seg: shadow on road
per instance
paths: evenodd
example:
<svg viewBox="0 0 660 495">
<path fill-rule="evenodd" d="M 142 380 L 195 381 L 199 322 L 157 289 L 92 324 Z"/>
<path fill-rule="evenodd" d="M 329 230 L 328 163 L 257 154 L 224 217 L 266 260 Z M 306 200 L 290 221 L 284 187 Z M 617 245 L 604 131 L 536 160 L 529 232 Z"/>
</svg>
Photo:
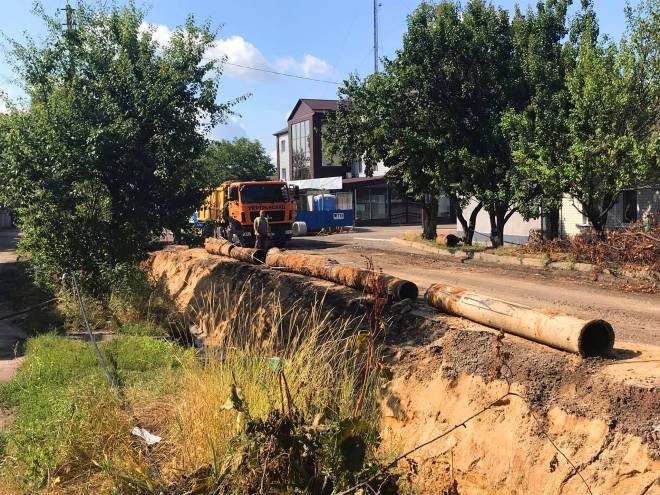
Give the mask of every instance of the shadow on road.
<svg viewBox="0 0 660 495">
<path fill-rule="evenodd" d="M 302 237 L 294 238 L 286 247 L 287 250 L 301 250 L 316 249 L 321 250 L 346 246 L 346 241 L 342 242 L 335 242 L 327 240 L 329 236 L 325 236 L 321 239 L 317 239 L 313 237 Z"/>
<path fill-rule="evenodd" d="M 0 367 L 0 382 L 13 366 L 10 362 L 22 354 L 25 340 L 30 336 L 48 331 L 59 323 L 57 313 L 53 307 L 38 308 L 27 312 L 19 313 L 23 310 L 53 298 L 53 294 L 48 290 L 35 286 L 27 269 L 26 262 L 17 261 L 16 254 L 16 247 L 19 235 L 17 230 L 0 230 L 0 359 L 3 363 Z"/>
</svg>

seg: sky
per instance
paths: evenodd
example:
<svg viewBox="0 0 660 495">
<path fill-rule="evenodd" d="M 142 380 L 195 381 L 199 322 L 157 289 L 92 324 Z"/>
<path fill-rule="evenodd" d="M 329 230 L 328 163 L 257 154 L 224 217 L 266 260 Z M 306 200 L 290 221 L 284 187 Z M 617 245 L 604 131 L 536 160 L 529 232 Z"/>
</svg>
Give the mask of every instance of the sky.
<svg viewBox="0 0 660 495">
<path fill-rule="evenodd" d="M 199 22 L 209 20 L 218 33 L 213 50 L 213 55 L 226 55 L 229 62 L 305 77 L 340 82 L 352 72 L 365 77 L 373 71 L 373 0 L 182 0 L 154 0 L 147 2 L 136 0 L 137 4 L 146 10 L 145 21 L 154 26 L 155 34 L 165 41 L 168 32 L 184 22 L 188 14 L 193 14 Z M 285 126 L 288 114 L 299 98 L 336 98 L 338 85 L 282 76 L 226 65 L 221 79 L 218 100 L 226 101 L 250 93 L 250 97 L 235 108 L 238 115 L 212 131 L 211 137 L 218 139 L 241 137 L 260 140 L 268 153 L 274 157 L 275 141 L 273 133 Z M 392 56 L 401 45 L 406 26 L 406 17 L 418 4 L 419 0 L 379 0 L 379 52 L 381 56 Z M 40 20 L 31 13 L 32 0 L 1 0 L 0 32 L 14 39 L 22 39 L 25 33 L 38 37 L 43 28 Z M 602 31 L 618 40 L 625 28 L 624 0 L 593 0 Z M 12 74 L 3 56 L 0 60 L 0 89 L 15 97 L 21 93 L 11 82 Z M 66 4 L 66 0 L 42 0 L 47 12 L 54 14 Z M 516 3 L 526 8 L 529 0 L 492 0 L 496 4 L 512 11 Z M 78 0 L 70 0 L 74 7 Z"/>
</svg>

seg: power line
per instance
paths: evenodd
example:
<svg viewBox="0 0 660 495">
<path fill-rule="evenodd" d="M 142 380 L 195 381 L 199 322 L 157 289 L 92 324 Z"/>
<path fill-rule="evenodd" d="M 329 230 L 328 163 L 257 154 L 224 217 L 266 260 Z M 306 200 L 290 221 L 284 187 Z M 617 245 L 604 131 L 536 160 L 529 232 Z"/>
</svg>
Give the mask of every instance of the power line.
<svg viewBox="0 0 660 495">
<path fill-rule="evenodd" d="M 277 75 L 300 79 L 307 80 L 324 83 L 340 86 L 342 83 L 335 81 L 326 80 L 308 77 L 285 73 L 267 69 L 248 66 L 229 62 L 224 62 L 224 64 L 238 67 L 251 70 L 269 73 Z"/>
</svg>

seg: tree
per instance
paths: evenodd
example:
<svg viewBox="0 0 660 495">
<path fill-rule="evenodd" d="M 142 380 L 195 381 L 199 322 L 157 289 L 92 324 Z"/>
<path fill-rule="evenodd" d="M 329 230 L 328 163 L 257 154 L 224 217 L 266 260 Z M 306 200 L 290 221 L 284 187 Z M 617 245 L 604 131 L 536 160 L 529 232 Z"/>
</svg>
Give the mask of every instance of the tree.
<svg viewBox="0 0 660 495">
<path fill-rule="evenodd" d="M 514 176 L 516 192 L 536 191 L 536 194 L 528 195 L 529 201 L 520 203 L 519 211 L 526 220 L 544 214 L 549 221 L 549 237 L 554 238 L 559 235 L 559 209 L 564 190 L 561 169 L 566 160 L 569 146 L 567 123 L 569 100 L 566 85 L 567 57 L 561 41 L 567 33 L 566 15 L 570 0 L 547 0 L 537 3 L 536 12 L 531 9 L 524 15 L 517 8 L 512 24 L 514 36 L 514 45 L 518 55 L 525 84 L 527 103 L 521 112 L 510 111 L 504 114 L 502 125 L 512 150 L 517 172 Z"/>
<path fill-rule="evenodd" d="M 480 0 L 472 0 L 466 5 L 461 17 L 466 45 L 464 53 L 466 70 L 461 77 L 461 104 L 465 116 L 462 131 L 465 150 L 462 166 L 466 193 L 471 193 L 488 214 L 491 228 L 490 237 L 491 243 L 495 248 L 503 243 L 505 224 L 520 207 L 530 201 L 538 192 L 532 188 L 520 188 L 521 184 L 516 179 L 519 175 L 517 164 L 512 158 L 511 150 L 503 132 L 502 119 L 507 112 L 518 112 L 525 106 L 527 99 L 519 56 L 514 47 L 513 30 L 506 10 L 496 8 Z"/>
<path fill-rule="evenodd" d="M 40 44 L 30 38 L 23 44 L 12 40 L 12 60 L 29 102 L 23 107 L 8 101 L 9 111 L 0 136 L 3 166 L 0 173 L 6 199 L 17 209 L 23 235 L 19 247 L 28 252 L 38 281 L 52 283 L 63 273 L 79 270 L 88 289 L 98 294 L 106 291 L 115 266 L 143 259 L 150 241 L 166 228 L 178 230 L 202 201 L 209 177 L 203 167 L 192 166 L 207 146 L 204 131 L 227 118 L 233 103 L 217 103 L 219 66 L 216 60 L 207 60 L 204 54 L 215 38 L 208 25 L 196 25 L 192 17 L 172 34 L 167 46 L 158 46 L 150 31 L 141 29 L 144 14 L 131 3 L 124 7 L 99 8 L 80 3 L 67 27 L 58 19 L 47 16 L 39 4 L 35 9 L 45 22 L 48 33 Z"/>
<path fill-rule="evenodd" d="M 496 247 L 502 243 L 504 225 L 511 215 L 538 193 L 534 188 L 524 188 L 516 179 L 520 175 L 501 125 L 503 117 L 509 111 L 519 112 L 526 103 L 526 92 L 507 11 L 489 6 L 482 0 L 470 0 L 464 9 L 454 2 L 422 3 L 409 17 L 402 48 L 393 60 L 385 60 L 383 73 L 371 76 L 364 81 L 350 78 L 339 92 L 345 103 L 338 111 L 330 134 L 340 155 L 357 151 L 370 160 L 382 159 L 391 169 L 386 176 L 401 189 L 411 195 L 426 198 L 430 216 L 434 215 L 436 199 L 439 194 L 447 194 L 460 207 L 457 216 L 466 233 L 466 242 L 471 242 L 477 215 L 482 208 L 488 212 L 491 222 L 491 241 Z M 435 238 L 435 224 L 424 225 L 423 237 Z M 468 216 L 462 213 L 471 198 L 477 198 L 476 208 Z"/>
<path fill-rule="evenodd" d="M 658 41 L 660 18 L 657 0 L 650 0 L 642 3 L 637 11 L 627 8 L 628 30 L 619 47 L 608 39 L 599 36 L 597 22 L 589 4 L 578 19 L 573 35 L 571 46 L 575 59 L 574 66 L 566 77 L 571 109 L 568 115 L 568 137 L 570 141 L 567 160 L 562 171 L 568 194 L 577 200 L 577 206 L 589 220 L 596 231 L 603 233 L 606 225 L 608 213 L 623 190 L 640 186 L 650 176 L 658 174 L 658 152 L 660 141 L 658 129 L 658 118 L 660 107 L 659 86 L 659 68 L 660 47 Z"/>
<path fill-rule="evenodd" d="M 213 184 L 218 185 L 227 180 L 266 180 L 275 173 L 275 169 L 270 158 L 261 144 L 258 140 L 252 141 L 246 138 L 238 138 L 231 141 L 227 140 L 211 141 L 208 146 L 201 160 L 205 169 L 210 170 Z"/>
<path fill-rule="evenodd" d="M 409 102 L 409 88 L 405 87 L 393 68 L 393 63 L 386 61 L 384 72 L 372 75 L 364 80 L 352 75 L 340 90 L 340 101 L 334 116 L 329 116 L 324 129 L 324 141 L 328 154 L 335 155 L 345 162 L 351 162 L 357 159 L 363 159 L 369 176 L 378 162 L 382 160 L 389 169 L 385 178 L 397 188 L 402 195 L 421 201 L 424 210 L 422 237 L 429 239 L 436 239 L 437 199 L 440 189 L 432 168 L 422 166 L 424 144 L 419 142 L 415 130 L 415 107 Z"/>
</svg>

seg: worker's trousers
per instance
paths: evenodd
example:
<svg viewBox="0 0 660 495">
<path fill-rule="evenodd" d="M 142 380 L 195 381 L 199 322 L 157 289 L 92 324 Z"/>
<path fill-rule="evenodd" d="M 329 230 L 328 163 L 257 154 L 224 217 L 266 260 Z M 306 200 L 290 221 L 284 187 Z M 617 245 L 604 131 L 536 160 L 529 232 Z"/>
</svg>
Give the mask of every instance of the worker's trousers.
<svg viewBox="0 0 660 495">
<path fill-rule="evenodd" d="M 265 250 L 267 249 L 267 236 L 263 235 L 256 235 L 255 243 L 255 247 L 256 249 Z"/>
</svg>

